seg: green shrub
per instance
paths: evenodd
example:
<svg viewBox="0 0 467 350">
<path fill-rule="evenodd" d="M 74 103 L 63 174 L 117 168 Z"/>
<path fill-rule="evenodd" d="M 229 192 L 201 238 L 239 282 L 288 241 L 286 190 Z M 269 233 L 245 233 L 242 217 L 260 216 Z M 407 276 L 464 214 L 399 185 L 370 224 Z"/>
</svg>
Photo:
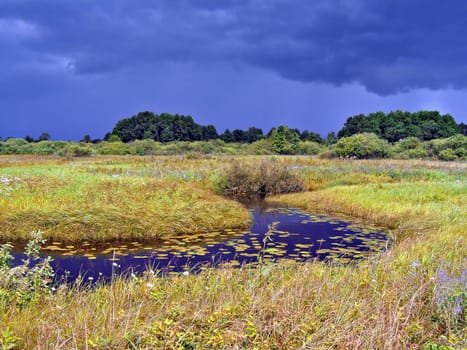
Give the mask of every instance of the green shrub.
<svg viewBox="0 0 467 350">
<path fill-rule="evenodd" d="M 299 143 L 299 147 L 298 154 L 307 155 L 315 155 L 320 153 L 323 147 L 319 144 L 315 142 L 311 141 L 305 141 Z"/>
<path fill-rule="evenodd" d="M 395 144 L 395 151 L 400 152 L 401 152 L 418 148 L 424 144 L 417 138 L 415 137 L 410 137 L 402 139 Z"/>
<path fill-rule="evenodd" d="M 284 193 L 300 192 L 304 190 L 304 184 L 303 179 L 278 161 L 272 160 L 264 160 L 259 163 L 242 163 L 235 161 L 230 168 L 225 171 L 225 174 L 219 178 L 220 183 L 215 187 L 221 188 L 223 193 L 228 196 L 243 199 L 249 199 L 257 196 L 264 197 L 268 195 L 272 195 Z"/>
<path fill-rule="evenodd" d="M 96 148 L 97 153 L 107 155 L 124 155 L 133 154 L 136 152 L 132 149 L 130 144 L 126 144 L 122 142 L 118 141 L 110 142 L 112 141 L 106 141 L 108 142 L 103 142 L 98 145 L 97 146 L 97 150 Z"/>
<path fill-rule="evenodd" d="M 458 157 L 454 151 L 452 149 L 448 148 L 443 150 L 438 154 L 438 158 L 442 160 L 449 161 L 457 160 L 458 158 Z"/>
<path fill-rule="evenodd" d="M 345 158 L 355 158 L 359 159 L 378 158 L 388 158 L 391 154 L 391 145 L 385 140 L 379 139 L 374 133 L 364 133 L 362 134 L 357 134 L 347 137 L 341 139 L 333 146 L 333 150 L 338 157 Z"/>
<path fill-rule="evenodd" d="M 32 154 L 48 155 L 57 154 L 64 148 L 71 143 L 63 141 L 39 141 L 41 142 L 34 143 L 30 143 L 30 149 Z"/>
<path fill-rule="evenodd" d="M 110 134 L 107 139 L 106 141 L 111 142 L 121 142 L 121 138 L 117 135 L 113 134 Z"/>
<path fill-rule="evenodd" d="M 13 257 L 10 253 L 12 246 L 8 244 L 0 245 L 0 310 L 13 303 L 21 307 L 34 300 L 42 293 L 50 290 L 49 286 L 52 281 L 53 271 L 50 265 L 51 259 L 50 257 L 40 260 L 39 255 L 41 244 L 45 242 L 43 239 L 40 231 L 35 231 L 31 234 L 32 238 L 27 244 L 25 250 L 26 259 L 24 259 L 20 265 L 12 268 Z"/>
<path fill-rule="evenodd" d="M 30 145 L 26 140 L 17 138 L 11 138 L 1 143 L 2 144 L 1 151 L 2 154 L 27 154 L 31 152 L 27 150 L 30 146 Z"/>
<path fill-rule="evenodd" d="M 400 153 L 395 153 L 395 157 L 397 158 L 406 159 L 419 159 L 428 158 L 429 156 L 429 152 L 423 147 L 417 147 L 419 148 L 407 150 Z"/>
<path fill-rule="evenodd" d="M 395 157 L 403 159 L 416 159 L 425 158 L 429 157 L 429 153 L 427 149 L 425 144 L 415 137 L 409 137 L 399 141 L 395 144 L 393 149 Z"/>
<path fill-rule="evenodd" d="M 463 134 L 459 134 L 448 138 L 432 140 L 427 143 L 428 149 L 431 150 L 432 156 L 437 157 L 444 160 L 453 160 L 457 159 L 466 160 L 467 158 L 467 136 L 461 135 Z"/>
<path fill-rule="evenodd" d="M 331 148 L 324 148 L 322 152 L 319 153 L 319 158 L 327 159 L 338 158 L 338 157 L 335 151 Z"/>
<path fill-rule="evenodd" d="M 74 157 L 85 157 L 93 155 L 95 152 L 90 146 L 79 144 L 73 143 L 69 143 L 64 147 L 60 150 L 58 151 L 58 155 L 71 158 Z"/>
<path fill-rule="evenodd" d="M 157 147 L 156 142 L 150 139 L 146 139 L 144 140 L 136 140 L 130 143 L 130 145 L 133 151 L 132 153 L 139 155 L 152 155 L 156 154 L 156 151 Z"/>
<path fill-rule="evenodd" d="M 264 139 L 257 141 L 250 144 L 246 146 L 246 153 L 248 154 L 261 155 L 273 154 L 271 140 L 267 139 Z"/>
</svg>

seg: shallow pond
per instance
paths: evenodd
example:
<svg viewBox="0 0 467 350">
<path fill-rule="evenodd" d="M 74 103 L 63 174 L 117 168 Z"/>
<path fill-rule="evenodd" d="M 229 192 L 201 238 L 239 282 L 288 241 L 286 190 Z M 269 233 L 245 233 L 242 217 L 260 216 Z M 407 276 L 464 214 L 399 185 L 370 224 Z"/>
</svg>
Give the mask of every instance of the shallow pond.
<svg viewBox="0 0 467 350">
<path fill-rule="evenodd" d="M 87 242 L 78 247 L 54 243 L 44 248 L 42 254 L 54 258 L 52 264 L 57 276 L 66 276 L 69 282 L 81 275 L 86 279 L 93 280 L 110 277 L 114 274 L 129 272 L 141 273 L 150 267 L 164 274 L 174 274 L 186 271 L 194 272 L 207 267 L 223 265 L 236 267 L 248 263 L 285 259 L 304 261 L 312 259 L 327 260 L 335 260 L 345 262 L 361 258 L 385 249 L 387 244 L 387 235 L 375 229 L 362 227 L 346 222 L 340 221 L 324 216 L 308 214 L 296 209 L 263 207 L 259 205 L 251 208 L 254 220 L 249 231 L 237 232 L 233 231 L 215 232 L 174 237 L 170 239 L 142 243 L 138 242 L 110 243 L 100 246 L 92 246 Z M 15 261 L 20 262 L 23 256 L 20 251 L 14 251 Z"/>
</svg>

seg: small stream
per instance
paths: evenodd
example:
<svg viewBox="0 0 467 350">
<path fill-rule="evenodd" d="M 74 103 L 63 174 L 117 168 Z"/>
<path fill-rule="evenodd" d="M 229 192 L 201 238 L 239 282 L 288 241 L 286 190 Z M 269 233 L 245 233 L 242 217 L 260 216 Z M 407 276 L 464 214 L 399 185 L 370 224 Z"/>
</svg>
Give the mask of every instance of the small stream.
<svg viewBox="0 0 467 350">
<path fill-rule="evenodd" d="M 44 247 L 42 254 L 53 258 L 52 266 L 58 278 L 65 278 L 69 282 L 74 280 L 79 276 L 87 280 L 108 279 L 114 274 L 129 273 L 141 273 L 151 268 L 162 274 L 193 273 L 208 267 L 221 265 L 235 267 L 250 263 L 257 263 L 259 258 L 263 261 L 276 261 L 282 259 L 290 259 L 304 261 L 313 259 L 338 261 L 343 263 L 362 258 L 386 249 L 388 239 L 386 234 L 375 229 L 365 227 L 319 215 L 312 215 L 293 208 L 279 208 L 257 204 L 251 208 L 253 223 L 248 231 L 224 231 L 173 237 L 169 239 L 150 242 L 118 242 L 95 246 L 85 242 L 79 247 L 57 243 Z M 19 263 L 24 256 L 19 250 L 13 251 L 15 262 Z"/>
</svg>

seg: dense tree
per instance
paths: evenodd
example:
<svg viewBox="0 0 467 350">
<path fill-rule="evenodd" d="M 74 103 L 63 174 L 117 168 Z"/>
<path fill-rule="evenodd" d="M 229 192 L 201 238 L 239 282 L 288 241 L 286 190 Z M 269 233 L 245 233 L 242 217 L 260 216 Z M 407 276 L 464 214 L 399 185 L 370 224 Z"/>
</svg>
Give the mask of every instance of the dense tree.
<svg viewBox="0 0 467 350">
<path fill-rule="evenodd" d="M 335 144 L 338 140 L 338 138 L 335 132 L 333 131 L 328 133 L 324 141 L 325 144 L 329 146 Z"/>
<path fill-rule="evenodd" d="M 323 143 L 324 141 L 320 134 L 318 134 L 318 133 L 306 130 L 305 130 L 300 134 L 299 132 L 300 138 L 303 141 L 312 141 L 318 143 Z"/>
<path fill-rule="evenodd" d="M 251 143 L 258 141 L 264 138 L 263 131 L 262 129 L 255 127 L 249 127 L 247 131 L 245 133 L 245 138 L 246 142 Z"/>
<path fill-rule="evenodd" d="M 368 115 L 361 114 L 348 118 L 344 126 L 338 133 L 339 138 L 347 137 L 359 133 L 374 133 L 379 137 L 391 142 L 395 142 L 408 137 L 416 137 L 422 140 L 429 140 L 437 138 L 444 138 L 452 136 L 460 132 L 460 129 L 452 116 L 448 114 L 442 115 L 437 111 L 420 111 L 415 113 L 405 112 L 399 110 L 385 114 L 381 112 L 372 113 Z"/>
<path fill-rule="evenodd" d="M 124 142 L 147 139 L 161 142 L 209 140 L 221 139 L 225 142 L 252 143 L 266 138 L 277 145 L 276 153 L 293 152 L 293 150 L 281 150 L 281 145 L 292 142 L 289 136 L 293 135 L 298 137 L 300 141 L 331 145 L 336 143 L 339 138 L 347 137 L 361 133 L 371 133 L 392 143 L 410 137 L 415 137 L 423 141 L 449 137 L 458 133 L 466 133 L 467 126 L 462 123 L 457 125 L 451 115 L 442 115 L 436 111 L 420 111 L 415 113 L 405 112 L 398 110 L 386 114 L 382 112 L 371 113 L 367 115 L 361 114 L 348 118 L 345 124 L 338 134 L 330 133 L 324 140 L 318 133 L 307 130 L 302 131 L 284 126 L 271 128 L 266 136 L 260 128 L 251 127 L 246 130 L 238 129 L 231 131 L 227 128 L 220 136 L 213 125 L 202 126 L 194 122 L 193 117 L 175 114 L 163 113 L 159 115 L 146 111 L 125 119 L 118 121 L 112 131 L 105 136 L 104 140 L 108 140 L 111 135 L 116 135 Z"/>
<path fill-rule="evenodd" d="M 214 140 L 219 138 L 219 136 L 216 129 L 213 125 L 209 125 L 205 126 L 202 126 L 201 129 L 202 139 L 203 141 Z"/>
<path fill-rule="evenodd" d="M 271 134 L 272 144 L 272 149 L 275 153 L 282 154 L 296 154 L 299 149 L 299 144 L 300 140 L 299 135 L 294 129 L 290 129 L 286 126 L 280 126 L 273 130 Z"/>
<path fill-rule="evenodd" d="M 271 137 L 276 130 L 277 129 L 276 127 L 272 127 L 267 134 L 266 133 L 267 138 L 271 138 Z"/>
<path fill-rule="evenodd" d="M 219 137 L 226 143 L 230 142 L 234 142 L 234 140 L 231 131 L 229 129 L 225 129 L 224 133 Z"/>
<path fill-rule="evenodd" d="M 460 133 L 464 135 L 465 136 L 467 136 L 467 124 L 466 124 L 462 122 L 459 125 L 458 123 L 458 127 L 460 131 Z"/>
<path fill-rule="evenodd" d="M 50 140 L 51 137 L 49 133 L 44 132 L 39 135 L 41 136 L 39 136 L 37 141 L 46 141 Z"/>
<path fill-rule="evenodd" d="M 30 136 L 28 135 L 24 137 L 25 140 L 30 143 L 35 141 L 34 140 L 31 136 Z"/>
<path fill-rule="evenodd" d="M 234 142 L 242 143 L 246 141 L 245 137 L 245 133 L 243 130 L 239 129 L 236 129 L 232 131 L 232 135 L 233 141 Z"/>
<path fill-rule="evenodd" d="M 162 142 L 181 141 L 195 141 L 203 139 L 203 127 L 194 122 L 192 116 L 185 116 L 176 114 L 172 115 L 168 113 L 157 115 L 148 111 L 144 111 L 132 117 L 123 119 L 117 122 L 111 134 L 118 135 L 123 142 L 146 139 L 151 139 Z M 209 134 L 208 137 L 212 137 L 212 133 L 217 134 L 213 126 L 209 126 L 206 130 Z"/>
<path fill-rule="evenodd" d="M 86 134 L 81 141 L 82 142 L 86 143 L 90 143 L 92 140 L 90 135 L 88 134 Z"/>
</svg>

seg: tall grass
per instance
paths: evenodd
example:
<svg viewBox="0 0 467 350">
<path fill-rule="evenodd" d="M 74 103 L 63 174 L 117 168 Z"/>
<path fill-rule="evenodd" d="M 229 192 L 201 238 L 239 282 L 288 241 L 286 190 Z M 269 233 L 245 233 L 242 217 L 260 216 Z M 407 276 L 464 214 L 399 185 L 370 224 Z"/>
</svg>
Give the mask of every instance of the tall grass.
<svg viewBox="0 0 467 350">
<path fill-rule="evenodd" d="M 286 261 L 276 264 L 263 264 L 258 267 L 209 269 L 199 274 L 182 274 L 167 278 L 159 278 L 156 270 L 140 277 L 115 278 L 110 285 L 101 285 L 94 289 L 79 284 L 71 288 L 59 287 L 55 294 L 42 293 L 39 298 L 20 308 L 14 305 L 6 306 L 0 316 L 0 342 L 19 348 L 76 348 L 141 349 L 206 348 L 233 349 L 402 349 L 467 348 L 467 247 L 465 243 L 467 190 L 465 163 L 394 162 L 386 163 L 371 161 L 334 162 L 295 157 L 278 159 L 301 172 L 312 188 L 309 173 L 321 172 L 315 192 L 286 195 L 268 199 L 275 202 L 285 202 L 314 212 L 319 211 L 352 218 L 387 228 L 395 241 L 388 251 L 364 261 L 347 265 L 317 262 L 297 263 Z M 209 159 L 196 164 L 216 164 L 223 163 L 220 159 Z M 254 162 L 258 159 L 246 158 L 245 162 Z M 344 184 L 350 178 L 354 179 L 351 184 Z M 400 175 L 390 177 L 391 171 Z"/>
<path fill-rule="evenodd" d="M 3 166 L 2 171 L 5 183 L 0 185 L 6 192 L 0 196 L 0 236 L 4 239 L 24 239 L 30 230 L 38 229 L 42 230 L 45 238 L 63 241 L 100 241 L 114 239 L 151 239 L 171 235 L 245 227 L 251 221 L 249 212 L 239 204 L 217 195 L 210 189 L 211 183 L 207 177 L 208 171 L 199 167 L 204 162 L 198 162 L 199 172 L 193 171 L 188 165 L 191 161 L 179 160 L 180 166 L 169 167 L 169 161 L 160 162 L 149 159 L 143 161 L 123 164 L 110 160 L 89 160 L 61 162 L 57 163 L 45 159 L 29 166 Z"/>
</svg>

